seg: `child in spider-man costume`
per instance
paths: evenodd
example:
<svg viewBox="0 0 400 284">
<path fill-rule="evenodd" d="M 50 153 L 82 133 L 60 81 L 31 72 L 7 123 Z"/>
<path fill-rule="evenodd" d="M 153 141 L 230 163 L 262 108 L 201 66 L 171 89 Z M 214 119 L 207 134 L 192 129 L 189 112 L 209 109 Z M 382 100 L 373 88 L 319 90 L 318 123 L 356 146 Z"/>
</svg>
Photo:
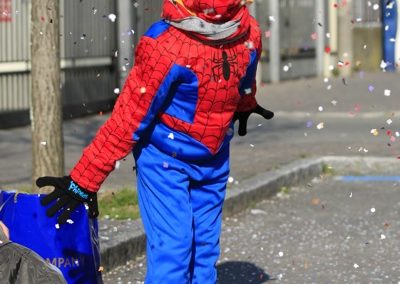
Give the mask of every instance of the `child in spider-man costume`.
<svg viewBox="0 0 400 284">
<path fill-rule="evenodd" d="M 49 216 L 61 211 L 58 219 L 61 224 L 68 219 L 71 211 L 82 202 L 88 203 L 91 216 L 97 216 L 96 193 L 107 176 L 114 168 L 116 162 L 133 151 L 137 167 L 137 185 L 141 214 L 147 237 L 147 268 L 146 283 L 216 283 L 216 265 L 218 258 L 222 208 L 229 171 L 229 143 L 233 135 L 233 120 L 239 120 L 239 135 L 245 135 L 247 119 L 251 113 L 259 113 L 269 120 L 274 114 L 262 108 L 255 101 L 256 86 L 255 77 L 257 65 L 261 50 L 261 33 L 255 19 L 250 16 L 244 0 L 165 0 L 163 8 L 163 19 L 152 26 L 141 39 L 136 49 L 135 66 L 131 71 L 110 118 L 101 128 L 67 178 L 44 177 L 37 179 L 38 186 L 52 185 L 56 189 L 42 200 L 43 205 L 56 202 L 48 211 Z"/>
</svg>

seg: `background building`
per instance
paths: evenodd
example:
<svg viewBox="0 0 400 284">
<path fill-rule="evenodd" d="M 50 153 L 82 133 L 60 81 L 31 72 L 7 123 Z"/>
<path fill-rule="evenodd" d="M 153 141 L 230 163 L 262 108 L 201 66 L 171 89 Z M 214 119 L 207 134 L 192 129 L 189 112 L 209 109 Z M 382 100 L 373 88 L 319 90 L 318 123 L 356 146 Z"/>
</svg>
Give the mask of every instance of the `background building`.
<svg viewBox="0 0 400 284">
<path fill-rule="evenodd" d="M 252 9 L 260 23 L 263 33 L 263 51 L 259 78 L 266 82 L 277 82 L 282 80 L 313 76 L 348 75 L 355 70 L 378 70 L 382 57 L 382 45 L 381 0 L 256 0 Z M 64 116 L 68 118 L 86 114 L 90 114 L 111 109 L 116 96 L 133 64 L 133 51 L 138 39 L 153 22 L 160 18 L 162 0 L 61 0 L 61 46 L 62 88 L 64 108 Z M 30 0 L 0 0 L 0 128 L 12 127 L 29 124 L 30 84 Z"/>
</svg>

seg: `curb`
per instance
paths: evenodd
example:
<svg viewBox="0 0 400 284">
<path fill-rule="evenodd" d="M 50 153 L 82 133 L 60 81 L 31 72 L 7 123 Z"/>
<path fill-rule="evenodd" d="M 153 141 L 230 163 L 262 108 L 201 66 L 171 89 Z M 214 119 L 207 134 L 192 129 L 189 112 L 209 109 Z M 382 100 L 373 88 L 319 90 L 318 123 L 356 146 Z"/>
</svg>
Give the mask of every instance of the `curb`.
<svg viewBox="0 0 400 284">
<path fill-rule="evenodd" d="M 289 186 L 305 182 L 322 173 L 323 166 L 321 158 L 297 161 L 285 166 L 275 171 L 262 174 L 256 176 L 228 189 L 223 210 L 224 218 L 237 213 L 247 208 L 253 204 L 261 200 L 272 196 L 278 192 L 282 186 Z M 101 258 L 102 265 L 108 271 L 118 266 L 123 265 L 128 261 L 145 254 L 146 240 L 142 224 L 140 219 L 132 221 L 116 222 L 102 226 L 101 222 L 99 235 L 103 229 L 108 231 L 114 225 L 117 230 L 123 230 L 125 234 L 113 234 L 112 238 L 105 239 L 100 236 Z"/>
<path fill-rule="evenodd" d="M 281 188 L 306 183 L 315 177 L 319 176 L 323 173 L 327 166 L 333 170 L 334 174 L 353 174 L 362 175 L 376 173 L 390 174 L 391 173 L 398 173 L 400 169 L 400 164 L 399 160 L 392 158 L 366 157 L 342 157 L 329 156 L 299 160 L 284 166 L 274 171 L 263 173 L 244 181 L 239 184 L 227 189 L 227 194 L 225 199 L 223 213 L 224 217 L 228 217 L 240 212 L 248 208 L 261 200 L 269 198 L 279 192 Z M 132 221 L 125 221 L 121 222 L 113 221 L 107 221 L 107 225 L 100 222 L 100 237 L 102 229 L 110 231 L 110 227 L 114 227 L 112 238 L 105 239 L 101 237 L 100 244 L 102 265 L 109 271 L 118 266 L 125 265 L 126 262 L 144 254 L 146 245 L 146 240 L 142 224 L 140 219 Z M 125 234 L 117 234 L 118 230 L 123 231 Z"/>
</svg>

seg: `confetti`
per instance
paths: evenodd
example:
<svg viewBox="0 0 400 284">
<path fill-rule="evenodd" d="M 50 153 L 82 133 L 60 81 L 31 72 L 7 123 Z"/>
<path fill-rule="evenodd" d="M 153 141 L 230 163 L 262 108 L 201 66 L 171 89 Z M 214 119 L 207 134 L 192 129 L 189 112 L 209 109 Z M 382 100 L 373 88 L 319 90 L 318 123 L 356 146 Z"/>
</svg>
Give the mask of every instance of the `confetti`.
<svg viewBox="0 0 400 284">
<path fill-rule="evenodd" d="M 353 266 L 355 269 L 359 268 L 359 265 L 355 263 Z"/>
<path fill-rule="evenodd" d="M 163 168 L 168 168 L 169 166 L 170 165 L 166 162 L 163 162 Z"/>
<path fill-rule="evenodd" d="M 99 272 L 103 272 L 104 271 L 104 267 L 102 266 L 100 266 L 98 270 Z"/>
<path fill-rule="evenodd" d="M 320 130 L 324 128 L 324 123 L 322 122 L 320 123 L 316 126 L 317 129 Z"/>
<path fill-rule="evenodd" d="M 325 53 L 330 54 L 331 53 L 331 49 L 328 45 L 326 48 L 325 46 Z"/>
<path fill-rule="evenodd" d="M 140 90 L 141 95 L 142 94 L 146 93 L 146 87 L 141 87 Z"/>
<path fill-rule="evenodd" d="M 389 125 L 391 125 L 393 121 L 390 119 L 389 119 L 385 122 Z"/>
<path fill-rule="evenodd" d="M 46 146 L 47 144 L 47 142 L 46 141 L 42 141 L 39 143 L 43 146 Z"/>
<path fill-rule="evenodd" d="M 322 106 L 319 106 L 318 109 L 321 113 L 324 109 Z"/>
<path fill-rule="evenodd" d="M 58 229 L 60 228 L 60 226 L 57 222 L 57 224 L 55 224 L 55 228 Z"/>
<path fill-rule="evenodd" d="M 283 257 L 284 253 L 282 252 L 280 252 L 278 253 L 279 257 Z"/>
<path fill-rule="evenodd" d="M 375 88 L 373 87 L 375 86 L 370 85 L 368 86 L 368 90 L 371 94 L 373 92 Z"/>
<path fill-rule="evenodd" d="M 228 179 L 229 184 L 230 183 L 233 183 L 234 182 L 234 178 L 230 176 Z"/>
<path fill-rule="evenodd" d="M 115 168 L 117 171 L 120 167 L 121 163 L 120 161 L 116 161 Z"/>
<path fill-rule="evenodd" d="M 391 90 L 387 89 L 384 90 L 384 95 L 387 96 L 387 97 L 391 95 Z"/>
<path fill-rule="evenodd" d="M 337 105 L 337 101 L 335 100 L 333 100 L 331 101 L 332 105 L 336 106 Z"/>
<path fill-rule="evenodd" d="M 374 135 L 374 136 L 378 136 L 379 134 L 378 130 L 376 129 L 371 129 L 370 133 Z"/>
<path fill-rule="evenodd" d="M 117 17 L 115 14 L 112 13 L 108 15 L 108 19 L 112 22 L 116 22 L 115 21 Z"/>
<path fill-rule="evenodd" d="M 317 33 L 315 32 L 314 31 L 311 35 L 311 39 L 314 40 L 318 39 L 317 38 Z"/>
<path fill-rule="evenodd" d="M 114 94 L 119 94 L 120 93 L 120 89 L 119 88 L 115 88 L 114 90 Z"/>
<path fill-rule="evenodd" d="M 75 222 L 73 220 L 69 219 L 68 218 L 66 222 L 69 224 L 73 224 Z"/>
<path fill-rule="evenodd" d="M 382 235 L 381 233 L 380 238 L 382 240 L 386 239 L 386 237 L 383 233 Z"/>
<path fill-rule="evenodd" d="M 171 132 L 168 136 L 169 139 L 174 140 L 174 134 L 172 133 Z"/>
<path fill-rule="evenodd" d="M 374 208 L 372 208 L 370 209 L 371 213 L 375 213 L 376 211 L 376 209 Z"/>
</svg>

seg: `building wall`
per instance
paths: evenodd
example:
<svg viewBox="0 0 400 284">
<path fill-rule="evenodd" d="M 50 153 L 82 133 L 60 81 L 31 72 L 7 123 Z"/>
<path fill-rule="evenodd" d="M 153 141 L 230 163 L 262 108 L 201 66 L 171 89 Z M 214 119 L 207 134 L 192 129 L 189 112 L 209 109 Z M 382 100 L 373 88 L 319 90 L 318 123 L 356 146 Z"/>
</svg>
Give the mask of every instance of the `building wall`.
<svg viewBox="0 0 400 284">
<path fill-rule="evenodd" d="M 116 14 L 115 1 L 103 0 L 60 0 L 60 26 L 62 81 L 62 92 L 64 107 L 64 117 L 71 117 L 88 113 L 101 109 L 110 109 L 115 98 L 113 91 L 116 83 L 116 73 L 113 56 L 116 49 L 116 24 L 109 20 L 108 15 L 112 13 Z M 12 0 L 11 5 L 10 21 L 0 21 L 0 128 L 28 124 L 29 120 L 28 110 L 30 105 L 30 0 Z"/>
</svg>

